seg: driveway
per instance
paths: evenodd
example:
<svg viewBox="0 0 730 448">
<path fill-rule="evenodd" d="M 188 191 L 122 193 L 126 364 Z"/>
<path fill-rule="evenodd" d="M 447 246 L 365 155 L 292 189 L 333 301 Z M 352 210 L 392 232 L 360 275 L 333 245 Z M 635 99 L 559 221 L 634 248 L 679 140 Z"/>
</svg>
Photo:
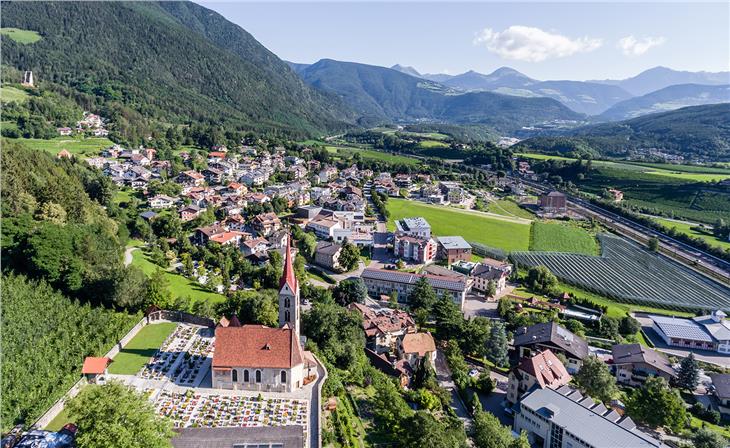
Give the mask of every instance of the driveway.
<svg viewBox="0 0 730 448">
<path fill-rule="evenodd" d="M 497 372 L 491 371 L 490 376 L 495 383 L 496 387 L 490 394 L 486 395 L 479 393 L 480 402 L 484 411 L 489 412 L 496 416 L 502 424 L 511 427 L 513 422 L 513 417 L 508 414 L 504 411 L 506 396 L 506 389 L 508 378 L 504 375 Z"/>
<path fill-rule="evenodd" d="M 497 311 L 498 305 L 498 301 L 487 301 L 483 295 L 470 294 L 465 298 L 463 309 L 464 316 L 468 318 L 471 317 L 478 316 L 490 318 L 498 318 L 499 316 Z"/>
</svg>

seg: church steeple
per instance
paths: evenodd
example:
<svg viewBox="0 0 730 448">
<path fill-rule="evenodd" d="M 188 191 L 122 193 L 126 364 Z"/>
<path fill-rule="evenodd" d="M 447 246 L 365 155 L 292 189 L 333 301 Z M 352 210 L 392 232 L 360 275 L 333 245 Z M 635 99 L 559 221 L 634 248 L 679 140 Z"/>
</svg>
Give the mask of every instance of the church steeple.
<svg viewBox="0 0 730 448">
<path fill-rule="evenodd" d="M 299 333 L 299 317 L 300 312 L 299 301 L 299 288 L 297 279 L 294 271 L 291 250 L 291 235 L 288 235 L 285 257 L 283 274 L 280 281 L 279 298 L 279 327 L 287 325 L 295 331 L 298 339 Z"/>
</svg>

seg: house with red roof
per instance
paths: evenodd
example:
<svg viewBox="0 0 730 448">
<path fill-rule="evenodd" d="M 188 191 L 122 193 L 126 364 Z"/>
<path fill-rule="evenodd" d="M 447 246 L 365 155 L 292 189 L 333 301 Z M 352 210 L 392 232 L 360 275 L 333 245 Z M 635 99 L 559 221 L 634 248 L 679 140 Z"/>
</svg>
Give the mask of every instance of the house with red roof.
<svg viewBox="0 0 730 448">
<path fill-rule="evenodd" d="M 572 378 L 564 365 L 551 350 L 547 349 L 532 356 L 523 358 L 517 367 L 512 370 L 509 375 L 507 393 L 507 400 L 511 403 L 516 403 L 526 393 L 537 388 L 542 389 L 546 388 L 557 389 L 562 386 L 568 384 Z"/>
<path fill-rule="evenodd" d="M 112 361 L 110 358 L 104 357 L 86 357 L 82 367 L 82 374 L 86 379 L 88 383 L 96 383 L 104 380 L 104 376 L 108 374 L 107 370 L 108 366 Z"/>
</svg>

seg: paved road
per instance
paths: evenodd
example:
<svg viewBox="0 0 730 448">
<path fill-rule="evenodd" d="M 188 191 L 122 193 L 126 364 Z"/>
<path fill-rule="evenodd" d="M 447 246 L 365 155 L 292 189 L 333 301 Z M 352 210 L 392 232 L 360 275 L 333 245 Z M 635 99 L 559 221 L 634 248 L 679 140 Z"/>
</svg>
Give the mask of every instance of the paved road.
<svg viewBox="0 0 730 448">
<path fill-rule="evenodd" d="M 442 351 L 438 350 L 435 365 L 435 369 L 439 386 L 449 391 L 452 397 L 451 402 L 451 407 L 459 418 L 461 419 L 467 432 L 471 428 L 473 421 L 458 393 L 455 385 L 452 379 L 451 374 L 446 361 L 445 356 Z"/>
</svg>

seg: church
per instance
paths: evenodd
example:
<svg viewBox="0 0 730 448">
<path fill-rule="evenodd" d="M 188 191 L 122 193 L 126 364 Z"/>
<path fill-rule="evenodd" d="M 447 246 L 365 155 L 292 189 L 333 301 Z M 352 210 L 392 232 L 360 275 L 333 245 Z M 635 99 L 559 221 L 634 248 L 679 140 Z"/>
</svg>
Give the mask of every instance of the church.
<svg viewBox="0 0 730 448">
<path fill-rule="evenodd" d="M 291 253 L 291 236 L 287 240 L 284 269 L 279 288 L 279 328 L 272 328 L 261 325 L 241 325 L 235 316 L 229 321 L 224 319 L 215 331 L 215 347 L 212 364 L 212 388 L 281 392 L 290 392 L 302 387 L 305 379 L 305 355 L 300 340 L 300 294 L 298 282 L 295 275 Z"/>
</svg>

